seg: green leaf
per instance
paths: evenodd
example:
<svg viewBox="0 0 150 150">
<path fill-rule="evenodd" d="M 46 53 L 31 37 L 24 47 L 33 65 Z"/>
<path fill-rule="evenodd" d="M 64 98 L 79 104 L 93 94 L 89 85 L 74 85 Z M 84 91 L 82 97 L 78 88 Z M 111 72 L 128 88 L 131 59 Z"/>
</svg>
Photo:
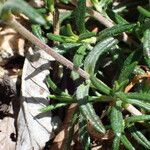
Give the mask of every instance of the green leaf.
<svg viewBox="0 0 150 150">
<path fill-rule="evenodd" d="M 140 144 L 147 149 L 150 149 L 150 141 L 144 136 L 142 132 L 138 131 L 135 126 L 132 126 L 128 128 L 133 138 Z"/>
<path fill-rule="evenodd" d="M 115 150 L 119 150 L 120 140 L 121 137 L 119 136 L 115 136 L 113 142 L 112 149 Z"/>
<path fill-rule="evenodd" d="M 50 77 L 48 75 L 46 82 L 46 83 L 49 89 L 50 87 L 56 94 L 64 96 L 71 96 L 65 92 L 64 92 L 60 89 L 58 88 L 56 84 L 52 81 Z"/>
<path fill-rule="evenodd" d="M 96 76 L 91 76 L 90 78 L 91 82 L 96 88 L 98 90 L 103 93 L 107 94 L 108 96 L 111 92 L 111 89 L 104 83 L 100 80 L 95 77 Z"/>
<path fill-rule="evenodd" d="M 92 36 L 96 36 L 96 33 L 94 32 L 89 32 L 81 34 L 79 36 L 79 41 L 89 38 L 94 37 Z"/>
<path fill-rule="evenodd" d="M 48 97 L 51 99 L 57 100 L 63 103 L 72 103 L 77 101 L 68 94 L 64 92 L 62 92 L 61 95 L 49 95 Z"/>
<path fill-rule="evenodd" d="M 93 75 L 95 70 L 96 64 L 98 60 L 101 55 L 107 52 L 114 46 L 119 42 L 116 39 L 112 38 L 108 38 L 106 39 L 105 39 L 99 42 L 87 56 L 85 59 L 84 63 L 84 67 L 85 71 L 86 71 L 91 75 Z"/>
<path fill-rule="evenodd" d="M 115 80 L 113 87 L 113 92 L 125 91 L 124 90 L 129 81 L 128 79 L 126 80 L 125 80 L 122 82 L 118 84 L 117 80 L 116 82 Z"/>
<path fill-rule="evenodd" d="M 72 0 L 59 0 L 62 2 L 66 4 L 67 4 Z"/>
<path fill-rule="evenodd" d="M 129 99 L 133 99 L 142 101 L 149 102 L 150 104 L 150 94 L 148 93 L 139 93 L 135 92 L 133 93 L 126 93 L 127 98 Z"/>
<path fill-rule="evenodd" d="M 83 45 L 80 47 L 79 48 L 75 54 L 73 58 L 73 63 L 75 67 L 81 67 L 82 66 L 84 57 L 86 53 L 85 50 L 86 52 L 86 47 L 87 46 Z"/>
<path fill-rule="evenodd" d="M 45 37 L 43 37 L 42 32 L 41 26 L 36 24 L 34 24 L 30 27 L 32 28 L 32 33 L 42 41 L 45 43 L 47 43 L 47 41 Z"/>
<path fill-rule="evenodd" d="M 128 24 L 129 22 L 122 17 L 122 16 L 117 13 L 114 12 L 110 10 L 110 12 L 108 9 L 108 14 L 113 21 L 117 24 Z"/>
<path fill-rule="evenodd" d="M 121 137 L 121 141 L 125 147 L 126 149 L 131 150 L 135 150 L 135 149 L 125 135 L 122 135 Z"/>
<path fill-rule="evenodd" d="M 110 119 L 112 129 L 115 135 L 116 136 L 120 137 L 124 130 L 124 122 L 121 110 L 122 109 L 117 106 L 112 106 L 111 110 Z"/>
<path fill-rule="evenodd" d="M 51 33 L 48 33 L 47 36 L 50 40 L 57 41 L 63 43 L 67 42 L 64 40 L 68 37 L 65 36 L 55 35 Z"/>
<path fill-rule="evenodd" d="M 83 117 L 81 113 L 79 120 L 79 137 L 84 149 L 85 150 L 91 150 L 91 141 L 90 137 L 88 133 L 87 126 L 87 120 L 86 122 L 84 115 Z"/>
<path fill-rule="evenodd" d="M 124 62 L 123 66 L 120 73 L 118 81 L 120 83 L 124 81 L 125 80 L 129 79 L 129 78 L 134 71 L 135 68 L 137 64 L 137 62 L 135 61 L 139 56 L 138 57 L 139 53 L 138 52 L 134 52 L 132 53 L 128 56 Z"/>
<path fill-rule="evenodd" d="M 128 124 L 137 122 L 142 121 L 150 120 L 150 115 L 139 115 L 137 116 L 132 116 L 125 119 L 125 122 Z"/>
<path fill-rule="evenodd" d="M 144 58 L 149 68 L 150 68 L 150 29 L 148 29 L 144 32 L 143 43 L 143 54 L 144 52 L 143 56 L 144 54 Z"/>
<path fill-rule="evenodd" d="M 80 34 L 84 33 L 86 31 L 85 24 L 85 20 L 86 6 L 86 0 L 78 0 L 77 5 L 75 12 L 75 17 L 77 28 Z"/>
<path fill-rule="evenodd" d="M 42 25 L 44 25 L 46 23 L 44 18 L 33 8 L 24 1 L 22 0 L 8 0 L 4 3 L 3 7 L 1 16 L 3 17 L 3 14 L 5 18 L 5 14 L 10 11 L 15 12 L 19 12 L 25 14 L 28 18 L 29 16 L 30 20 L 36 23 L 38 23 Z"/>
<path fill-rule="evenodd" d="M 79 104 L 79 108 L 84 117 L 88 120 L 86 121 L 89 121 L 95 130 L 101 133 L 105 133 L 106 132 L 104 127 L 98 116 L 97 116 L 93 107 L 92 104 L 86 102 L 89 100 L 87 100 L 88 96 L 89 89 L 89 85 L 85 85 L 84 84 L 80 85 L 77 89 L 76 94 L 77 100 Z"/>
<path fill-rule="evenodd" d="M 127 95 L 128 94 L 124 94 L 123 92 L 119 92 L 114 94 L 121 100 L 126 103 L 134 104 L 135 105 L 146 110 L 150 112 L 150 103 L 147 103 L 140 100 L 142 99 L 137 99 L 133 98 L 132 100 L 132 98 L 128 98 Z"/>
<path fill-rule="evenodd" d="M 67 24 L 66 29 L 66 31 L 68 36 L 76 36 L 78 35 L 74 34 L 72 28 L 70 24 Z"/>
<path fill-rule="evenodd" d="M 75 48 L 79 48 L 77 47 L 81 46 L 81 43 L 63 43 L 61 44 L 60 44 L 52 48 L 55 50 L 55 51 L 61 54 L 67 53 L 69 51 Z"/>
<path fill-rule="evenodd" d="M 54 7 L 54 0 L 44 0 L 46 5 L 46 6 L 51 13 L 53 13 L 55 8 Z"/>
<path fill-rule="evenodd" d="M 48 106 L 44 107 L 40 109 L 41 112 L 45 112 L 57 109 L 63 107 L 67 105 L 67 103 L 59 103 L 57 104 L 52 104 Z"/>
<path fill-rule="evenodd" d="M 140 6 L 138 6 L 137 9 L 141 14 L 147 17 L 150 17 L 150 11 L 147 10 Z"/>
<path fill-rule="evenodd" d="M 117 25 L 116 25 L 110 28 L 107 28 L 101 31 L 99 34 L 97 38 L 98 40 L 108 37 L 116 36 L 124 32 L 131 32 L 132 30 L 136 25 L 137 24 L 119 24 Z"/>
<path fill-rule="evenodd" d="M 73 43 L 77 42 L 78 38 L 73 36 L 70 37 L 61 35 L 57 35 L 50 33 L 48 33 L 47 36 L 48 38 L 54 41 L 57 41 L 63 43 Z"/>
<path fill-rule="evenodd" d="M 135 68 L 138 63 L 139 62 L 135 62 L 131 64 L 127 66 L 126 66 L 121 70 L 121 74 L 119 76 L 119 80 L 118 78 L 119 83 L 123 82 L 125 80 L 129 79 L 131 76 Z"/>
</svg>

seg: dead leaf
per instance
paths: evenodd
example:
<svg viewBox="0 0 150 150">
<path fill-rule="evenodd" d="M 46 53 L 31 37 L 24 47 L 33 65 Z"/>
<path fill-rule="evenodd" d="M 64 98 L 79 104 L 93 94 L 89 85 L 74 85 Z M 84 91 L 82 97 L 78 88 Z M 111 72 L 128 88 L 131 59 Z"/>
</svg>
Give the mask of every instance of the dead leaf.
<svg viewBox="0 0 150 150">
<path fill-rule="evenodd" d="M 21 107 L 18 118 L 18 131 L 17 150 L 30 150 L 32 149 L 37 150 L 42 149 L 45 145 L 46 142 L 53 137 L 54 133 L 53 132 L 53 124 L 56 124 L 52 122 L 52 116 L 51 112 L 43 113 L 41 113 L 39 109 L 49 104 L 49 100 L 47 98 L 49 94 L 49 90 L 46 85 L 45 83 L 45 79 L 47 75 L 49 75 L 50 64 L 50 60 L 54 60 L 43 51 L 42 50 L 35 53 L 34 52 L 30 50 L 30 54 L 27 55 L 27 57 L 25 61 L 23 69 L 22 82 L 22 88 L 21 92 L 22 94 L 21 103 Z M 60 120 L 58 119 L 57 119 L 58 122 Z M 56 121 L 56 119 L 53 119 L 54 120 Z M 33 55 L 31 55 L 32 52 Z"/>
</svg>

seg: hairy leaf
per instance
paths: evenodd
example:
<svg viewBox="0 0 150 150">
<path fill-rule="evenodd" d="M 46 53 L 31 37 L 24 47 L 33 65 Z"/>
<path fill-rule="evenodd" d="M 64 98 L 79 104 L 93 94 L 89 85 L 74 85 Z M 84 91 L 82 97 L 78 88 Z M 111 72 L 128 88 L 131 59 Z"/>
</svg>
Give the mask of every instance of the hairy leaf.
<svg viewBox="0 0 150 150">
<path fill-rule="evenodd" d="M 115 133 L 115 136 L 119 136 L 120 137 L 124 130 L 124 123 L 122 113 L 119 107 L 115 106 L 114 105 L 111 109 L 110 119 L 111 125 L 112 128 L 114 133 Z"/>
<path fill-rule="evenodd" d="M 144 58 L 149 68 L 150 66 L 150 29 L 148 29 L 144 32 L 143 43 L 143 52 Z"/>
<path fill-rule="evenodd" d="M 91 82 L 99 91 L 108 95 L 111 93 L 111 89 L 104 83 L 100 80 L 95 77 L 96 76 L 91 76 L 90 78 Z"/>
<path fill-rule="evenodd" d="M 129 126 L 129 130 L 134 139 L 140 144 L 147 149 L 150 149 L 150 141 L 144 136 L 142 132 L 138 131 L 135 126 L 131 126 L 130 128 Z"/>
<path fill-rule="evenodd" d="M 103 40 L 98 43 L 97 44 L 93 49 L 87 56 L 85 59 L 84 64 L 84 68 L 89 74 L 93 75 L 95 70 L 96 64 L 98 60 L 99 57 L 103 54 L 107 52 L 114 46 L 119 42 L 115 39 L 113 38 L 108 38 Z"/>
<path fill-rule="evenodd" d="M 115 136 L 113 142 L 112 149 L 115 150 L 119 150 L 120 140 L 121 137 L 119 136 Z"/>
<path fill-rule="evenodd" d="M 124 32 L 129 32 L 137 25 L 135 24 L 120 24 L 116 25 L 110 28 L 107 28 L 101 31 L 98 36 L 97 38 L 99 39 L 97 40 L 102 39 L 108 37 L 116 36 Z"/>
<path fill-rule="evenodd" d="M 133 93 L 128 93 L 126 94 L 127 98 L 132 99 L 143 101 L 148 102 L 150 103 L 150 94 L 148 93 L 139 93 L 135 92 Z"/>
<path fill-rule="evenodd" d="M 135 150 L 135 149 L 125 135 L 122 135 L 121 137 L 121 141 L 125 147 L 126 149 L 131 150 Z"/>
<path fill-rule="evenodd" d="M 150 120 L 150 115 L 140 115 L 136 116 L 132 116 L 125 119 L 125 122 L 128 123 L 126 124 L 133 123 L 140 121 Z"/>
<path fill-rule="evenodd" d="M 106 132 L 104 127 L 99 118 L 96 114 L 94 109 L 92 105 L 93 104 L 87 103 L 87 102 L 89 87 L 89 85 L 85 85 L 83 84 L 81 85 L 77 88 L 76 95 L 79 105 L 80 110 L 83 115 L 87 120 L 88 121 L 89 121 L 95 130 L 99 132 L 104 133 Z"/>
<path fill-rule="evenodd" d="M 130 76 L 133 72 L 137 64 L 137 61 L 136 61 L 138 57 L 137 57 L 139 54 L 139 52 L 134 52 L 132 53 L 128 56 L 124 62 L 124 63 L 121 70 L 118 81 L 120 83 L 124 81 L 125 80 L 129 79 Z"/>
<path fill-rule="evenodd" d="M 78 0 L 77 5 L 77 7 L 75 11 L 75 16 L 77 28 L 80 34 L 84 33 L 86 31 L 85 24 L 85 20 L 86 6 L 86 0 Z"/>
<path fill-rule="evenodd" d="M 79 48 L 74 56 L 73 61 L 74 66 L 77 67 L 81 67 L 82 66 L 84 57 L 86 53 L 85 50 L 86 52 L 86 47 L 87 46 L 83 45 L 80 47 Z"/>
<path fill-rule="evenodd" d="M 132 98 L 128 98 L 127 95 L 128 94 L 124 94 L 123 92 L 119 92 L 114 94 L 121 100 L 126 103 L 134 104 L 135 105 L 148 111 L 150 111 L 150 103 L 147 103 L 140 100 L 142 99 L 137 99 L 133 98 L 132 100 Z"/>
</svg>

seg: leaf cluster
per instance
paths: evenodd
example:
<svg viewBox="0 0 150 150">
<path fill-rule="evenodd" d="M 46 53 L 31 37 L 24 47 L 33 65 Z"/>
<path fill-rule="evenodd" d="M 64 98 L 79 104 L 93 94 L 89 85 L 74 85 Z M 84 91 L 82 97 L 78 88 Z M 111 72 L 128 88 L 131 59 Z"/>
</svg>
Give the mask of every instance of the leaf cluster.
<svg viewBox="0 0 150 150">
<path fill-rule="evenodd" d="M 85 81 L 75 72 L 67 69 L 56 63 L 47 80 L 47 84 L 50 89 L 50 99 L 56 101 L 45 108 L 40 109 L 42 112 L 63 108 L 73 103 L 77 103 L 78 107 L 71 120 L 69 134 L 66 143 L 65 149 L 69 149 L 74 132 L 73 131 L 75 125 L 79 123 L 79 137 L 84 150 L 92 149 L 93 134 L 91 135 L 89 127 L 100 135 L 105 135 L 108 130 L 112 130 L 114 135 L 112 142 L 112 149 L 116 150 L 123 146 L 127 149 L 136 149 L 137 143 L 143 148 L 150 149 L 150 142 L 148 139 L 149 134 L 150 106 L 150 84 L 149 80 L 150 56 L 150 14 L 148 2 L 146 0 L 143 6 L 138 6 L 138 3 L 132 3 L 120 2 L 116 7 L 113 0 L 91 0 L 91 4 L 90 9 L 102 14 L 104 17 L 113 22 L 114 26 L 109 28 L 104 27 L 101 23 L 97 22 L 96 17 L 88 13 L 89 6 L 86 6 L 86 0 L 78 0 L 76 4 L 71 10 L 67 8 L 73 5 L 70 0 L 60 0 L 59 3 L 66 7 L 66 11 L 62 12 L 57 19 L 60 27 L 57 35 L 53 33 L 55 22 L 53 19 L 49 19 L 50 14 L 54 16 L 55 12 L 60 11 L 58 6 L 60 6 L 52 0 L 45 0 L 45 5 L 41 8 L 34 9 L 21 0 L 8 0 L 4 3 L 0 2 L 0 15 L 3 20 L 7 19 L 8 13 L 10 11 L 14 13 L 16 10 L 27 15 L 32 22 L 32 32 L 42 41 L 53 46 L 54 50 L 63 55 L 74 63 L 75 69 L 82 68 L 90 75 L 89 79 Z M 134 13 L 138 14 L 133 20 L 125 14 L 131 14 L 131 17 L 134 17 Z M 135 115 L 135 109 L 141 112 L 141 115 Z M 18 2 L 27 7 L 26 8 L 18 6 Z M 124 38 L 126 32 L 128 36 L 125 41 Z M 134 110 L 129 108 L 134 106 Z M 134 7 L 133 15 L 131 13 Z M 98 108 L 94 107 L 98 104 Z M 131 139 L 135 139 L 133 143 Z"/>
</svg>

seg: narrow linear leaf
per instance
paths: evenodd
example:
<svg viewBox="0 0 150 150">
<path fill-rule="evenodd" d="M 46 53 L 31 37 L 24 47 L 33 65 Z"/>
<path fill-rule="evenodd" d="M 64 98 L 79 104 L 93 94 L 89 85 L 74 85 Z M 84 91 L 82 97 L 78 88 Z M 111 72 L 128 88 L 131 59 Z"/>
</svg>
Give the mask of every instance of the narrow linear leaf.
<svg viewBox="0 0 150 150">
<path fill-rule="evenodd" d="M 113 142 L 112 149 L 115 150 L 119 150 L 120 142 L 120 138 L 122 137 L 118 136 L 115 136 Z"/>
<path fill-rule="evenodd" d="M 72 36 L 72 37 L 65 36 L 61 35 L 57 35 L 50 33 L 48 33 L 47 36 L 50 40 L 57 41 L 63 43 L 75 43 L 78 39 L 77 38 Z"/>
<path fill-rule="evenodd" d="M 96 76 L 91 76 L 90 78 L 91 82 L 97 89 L 98 90 L 103 93 L 107 94 L 108 95 L 111 93 L 111 89 L 104 83 L 100 80 L 95 77 Z"/>
<path fill-rule="evenodd" d="M 80 34 L 84 33 L 86 31 L 85 24 L 85 20 L 86 6 L 86 0 L 78 0 L 77 5 L 77 7 L 75 11 L 75 16 L 77 28 Z"/>
<path fill-rule="evenodd" d="M 127 98 L 132 99 L 143 101 L 148 102 L 150 103 L 150 94 L 148 93 L 143 93 L 139 92 L 141 93 L 133 92 L 135 93 L 126 93 Z"/>
<path fill-rule="evenodd" d="M 116 136 L 120 137 L 124 130 L 124 122 L 123 118 L 122 113 L 119 107 L 115 106 L 113 106 L 111 110 L 110 116 L 110 120 L 112 129 Z"/>
<path fill-rule="evenodd" d="M 43 25 L 46 23 L 43 17 L 33 8 L 24 1 L 22 0 L 7 0 L 4 4 L 2 12 L 2 14 L 0 14 L 0 15 L 4 16 L 3 15 L 5 16 L 5 13 L 9 12 L 7 11 L 17 12 L 21 12 L 25 14 L 25 15 L 31 19 L 29 20 L 33 20 L 32 21 L 40 24 Z"/>
<path fill-rule="evenodd" d="M 66 28 L 66 32 L 68 33 L 65 33 L 69 36 L 78 36 L 75 34 L 74 33 L 70 24 L 67 24 Z"/>
<path fill-rule="evenodd" d="M 124 90 L 129 81 L 128 79 L 126 80 L 125 80 L 119 84 L 118 83 L 117 81 L 117 86 L 115 90 L 115 92 L 121 91 L 125 91 Z"/>
<path fill-rule="evenodd" d="M 98 116 L 97 116 L 93 107 L 92 104 L 88 103 L 87 104 L 88 98 L 89 85 L 82 85 L 84 84 L 80 85 L 77 89 L 76 93 L 77 101 L 78 101 L 80 110 L 83 115 L 87 120 L 88 121 L 89 121 L 95 130 L 101 133 L 105 133 L 106 132 L 104 127 Z"/>
<path fill-rule="evenodd" d="M 119 76 L 118 82 L 120 83 L 124 81 L 125 80 L 129 79 L 131 75 L 134 71 L 135 67 L 137 66 L 138 62 L 133 62 L 133 63 L 127 66 L 124 66 L 122 70 L 121 71 L 120 75 Z"/>
<path fill-rule="evenodd" d="M 31 26 L 33 34 L 37 37 L 42 41 L 45 43 L 47 42 L 45 37 L 43 37 L 42 32 L 41 26 L 36 24 L 34 24 Z"/>
<path fill-rule="evenodd" d="M 131 150 L 135 150 L 135 149 L 125 135 L 122 135 L 121 137 L 121 141 L 125 147 L 126 149 Z"/>
<path fill-rule="evenodd" d="M 40 109 L 41 112 L 45 112 L 57 109 L 63 107 L 67 105 L 67 103 L 57 103 L 59 104 L 54 104 L 44 107 Z"/>
<path fill-rule="evenodd" d="M 148 66 L 150 67 L 150 29 L 148 29 L 144 32 L 143 43 L 143 48 L 144 58 Z"/>
<path fill-rule="evenodd" d="M 102 39 L 108 37 L 116 36 L 124 32 L 129 32 L 137 25 L 135 24 L 120 24 L 116 25 L 110 28 L 107 28 L 101 31 L 98 36 L 97 38 L 99 39 L 97 40 Z"/>
<path fill-rule="evenodd" d="M 150 17 L 150 11 L 147 10 L 140 6 L 138 6 L 137 9 L 141 14 L 147 17 Z"/>
<path fill-rule="evenodd" d="M 129 130 L 134 139 L 140 144 L 147 149 L 150 149 L 150 142 L 143 134 L 142 132 L 141 134 L 141 132 L 137 130 L 135 126 L 131 126 L 130 128 L 129 126 Z"/>
<path fill-rule="evenodd" d="M 114 94 L 121 100 L 126 103 L 134 104 L 135 105 L 148 111 L 149 113 L 150 111 L 150 103 L 147 103 L 140 100 L 129 98 L 128 99 L 127 94 L 125 94 L 122 92 L 118 92 Z"/>
<path fill-rule="evenodd" d="M 114 46 L 119 42 L 115 39 L 113 38 L 108 38 L 106 39 L 105 39 L 99 42 L 87 56 L 85 59 L 84 63 L 84 67 L 85 71 L 86 71 L 90 74 L 93 75 L 95 70 L 96 64 L 99 58 L 102 54 L 107 52 Z"/>
<path fill-rule="evenodd" d="M 130 103 L 134 105 L 144 109 L 148 111 L 149 113 L 150 111 L 150 104 L 149 103 L 141 102 L 140 100 L 128 99 L 128 103 Z"/>
<path fill-rule="evenodd" d="M 134 123 L 139 121 L 143 121 L 150 120 L 150 115 L 139 115 L 137 116 L 132 116 L 125 119 L 125 121 L 127 124 L 132 123 Z"/>
<path fill-rule="evenodd" d="M 127 57 L 122 66 L 119 77 L 117 78 L 119 78 L 118 81 L 120 83 L 127 79 L 129 79 L 129 75 L 130 76 L 132 72 L 133 74 L 136 67 L 137 69 L 136 63 L 140 60 L 141 56 L 141 52 L 139 51 L 135 51 L 133 52 Z"/>
<path fill-rule="evenodd" d="M 117 24 L 128 24 L 129 22 L 122 17 L 119 13 L 113 11 L 109 11 L 108 9 L 108 13 L 111 19 Z"/>
<path fill-rule="evenodd" d="M 57 94 L 63 96 L 70 97 L 70 95 L 58 88 L 56 84 L 52 81 L 50 77 L 48 75 L 46 82 L 46 83 L 48 87 L 49 88 L 50 88 Z"/>
<path fill-rule="evenodd" d="M 81 67 L 82 66 L 84 57 L 86 53 L 85 50 L 86 52 L 86 47 L 87 46 L 83 45 L 80 47 L 79 48 L 75 54 L 73 59 L 73 63 L 75 67 Z"/>
<path fill-rule="evenodd" d="M 87 126 L 87 120 L 86 122 L 84 115 L 83 117 L 81 113 L 80 115 L 79 124 L 79 137 L 84 149 L 85 150 L 91 150 L 91 141 L 90 137 L 88 133 Z"/>
<path fill-rule="evenodd" d="M 95 32 L 90 32 L 86 33 L 80 34 L 79 39 L 79 41 L 89 38 L 93 37 L 94 36 L 95 38 L 96 34 Z"/>
<path fill-rule="evenodd" d="M 51 99 L 58 100 L 59 102 L 66 103 L 72 103 L 77 101 L 74 99 L 69 95 L 65 93 L 63 95 L 63 93 L 60 95 L 49 95 L 48 97 Z"/>
</svg>

